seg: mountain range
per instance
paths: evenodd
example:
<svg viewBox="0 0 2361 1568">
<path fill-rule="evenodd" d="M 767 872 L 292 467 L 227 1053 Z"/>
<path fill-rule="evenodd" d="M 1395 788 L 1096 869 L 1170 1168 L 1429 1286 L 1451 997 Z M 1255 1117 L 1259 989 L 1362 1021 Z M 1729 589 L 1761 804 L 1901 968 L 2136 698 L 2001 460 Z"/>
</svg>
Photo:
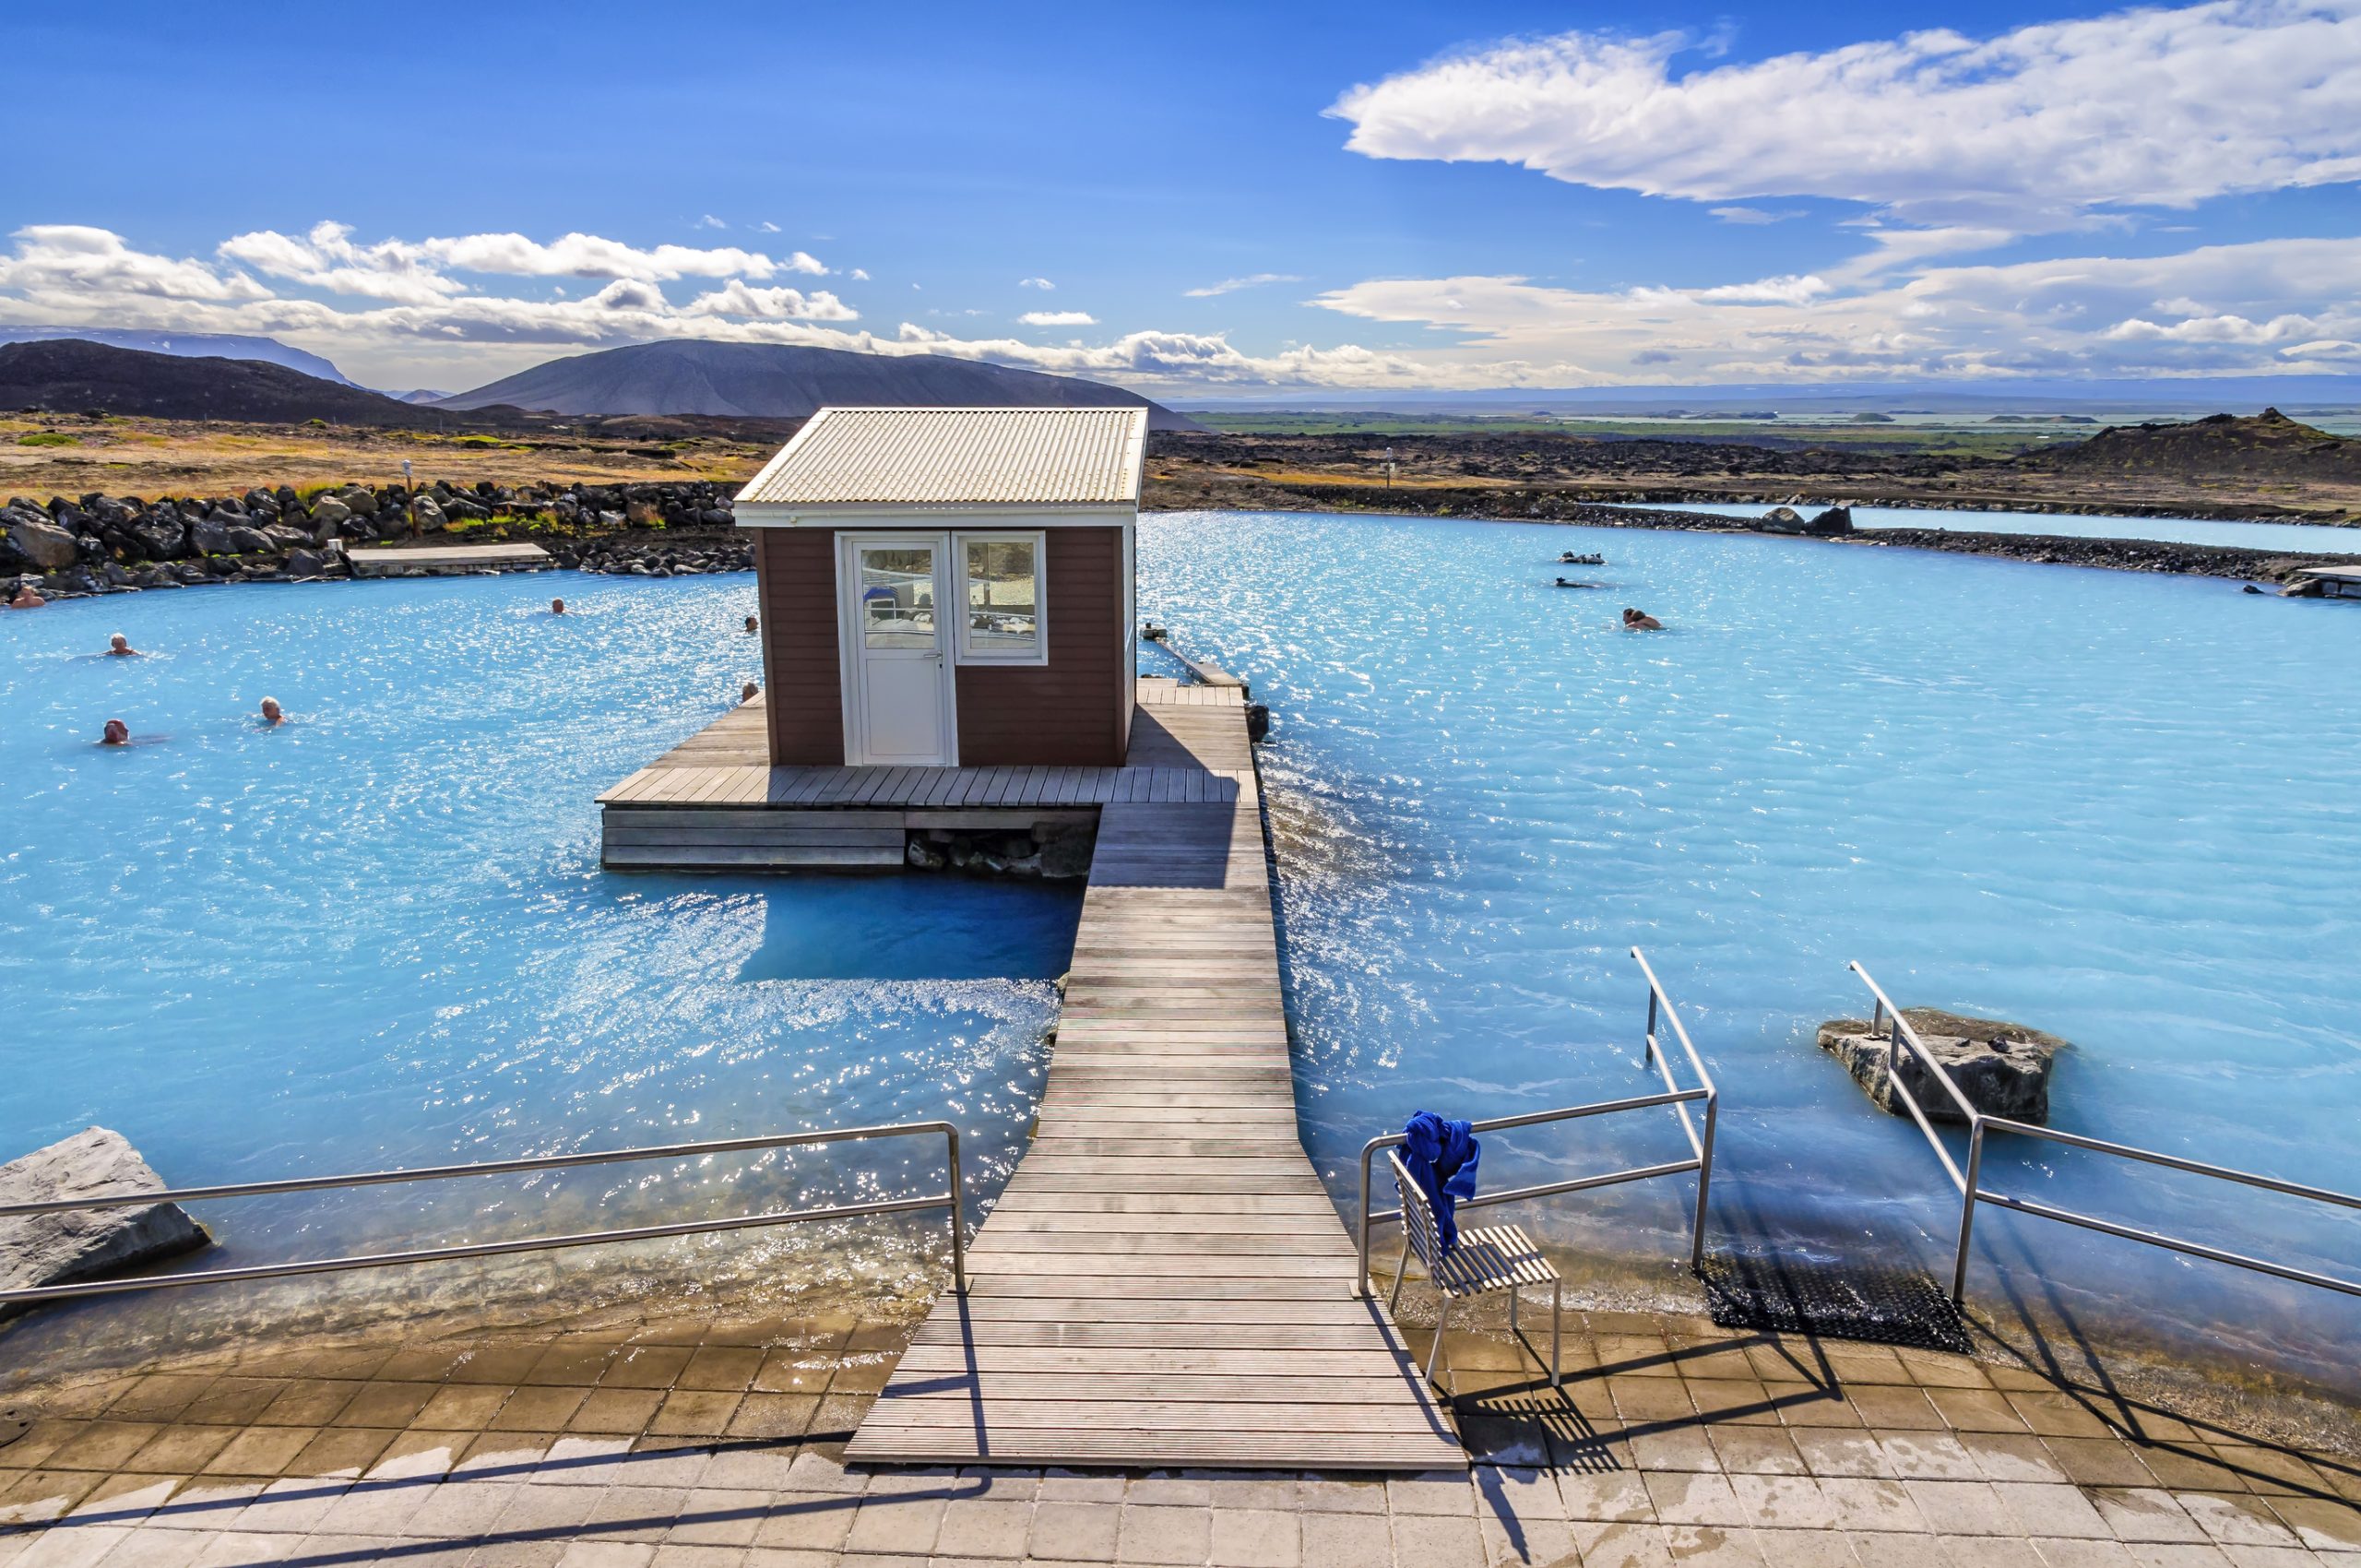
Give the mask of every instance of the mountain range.
<svg viewBox="0 0 2361 1568">
<path fill-rule="evenodd" d="M 578 416 L 688 415 L 774 419 L 804 418 L 824 406 L 1139 407 L 1148 410 L 1151 430 L 1197 430 L 1197 423 L 1138 394 L 1100 383 L 945 356 L 869 353 L 816 347 L 667 340 L 557 359 L 436 404 L 461 411 L 499 404 Z"/>
<path fill-rule="evenodd" d="M 117 329 L 85 327 L 0 325 L 0 344 L 73 339 L 115 348 L 171 356 L 255 361 L 277 364 L 338 386 L 359 388 L 328 360 L 267 337 L 224 334 Z"/>
<path fill-rule="evenodd" d="M 0 344 L 0 408 L 101 412 L 150 417 L 294 424 L 315 419 L 339 424 L 431 429 L 443 421 L 436 410 L 409 405 L 378 393 L 260 360 L 159 353 L 71 339 Z"/>
<path fill-rule="evenodd" d="M 0 327 L 0 406 L 270 422 L 321 419 L 341 423 L 417 428 L 436 422 L 437 411 L 514 416 L 518 410 L 577 418 L 694 416 L 799 421 L 825 405 L 1136 407 L 1147 410 L 1151 430 L 1199 430 L 1197 423 L 1133 392 L 1097 382 L 935 355 L 890 355 L 798 346 L 670 340 L 561 358 L 469 392 L 374 392 L 350 383 L 327 361 L 265 338 L 46 327 Z"/>
</svg>

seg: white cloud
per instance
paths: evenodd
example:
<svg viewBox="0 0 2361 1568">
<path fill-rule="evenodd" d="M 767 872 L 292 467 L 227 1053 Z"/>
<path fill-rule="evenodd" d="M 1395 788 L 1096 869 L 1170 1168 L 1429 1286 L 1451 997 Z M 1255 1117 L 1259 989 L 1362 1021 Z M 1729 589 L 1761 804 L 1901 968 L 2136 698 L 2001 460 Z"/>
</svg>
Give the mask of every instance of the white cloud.
<svg viewBox="0 0 2361 1568">
<path fill-rule="evenodd" d="M 350 226 L 324 220 L 299 239 L 271 230 L 237 235 L 219 246 L 217 255 L 277 278 L 333 291 L 417 303 L 465 291 L 465 285 L 445 275 L 450 271 L 502 276 L 667 281 L 690 277 L 769 279 L 784 272 L 824 276 L 828 268 L 801 250 L 781 258 L 736 247 L 701 248 L 665 244 L 645 250 L 601 237 L 572 232 L 547 244 L 513 232 L 487 233 L 411 242 L 391 239 L 366 244 L 354 244 Z"/>
<path fill-rule="evenodd" d="M 1711 202 L 1804 195 L 1867 203 L 1906 223 L 1998 227 L 2019 232 L 2079 226 L 2095 213 L 2138 207 L 2184 208 L 2219 195 L 2352 182 L 2361 176 L 2361 6 L 2349 0 L 2218 0 L 2209 4 L 2027 25 L 1986 41 L 1942 30 L 1675 74 L 1690 38 L 1583 32 L 1496 43 L 1348 90 L 1328 113 L 1352 122 L 1349 148 L 1376 158 L 1515 162 L 1569 183 Z"/>
<path fill-rule="evenodd" d="M 1455 337 L 1444 359 L 1578 364 L 1583 379 L 1623 380 L 1650 366 L 1645 379 L 1696 382 L 1910 375 L 1987 380 L 2011 376 L 2342 373 L 2359 368 L 2345 343 L 2361 338 L 2361 239 L 2272 239 L 2150 257 L 2082 256 L 1992 266 L 1922 267 L 1907 276 L 1802 276 L 1700 289 L 1643 287 L 1609 292 L 1544 287 L 1514 276 L 1374 280 L 1321 294 L 1313 303 L 1355 317 L 1437 327 Z"/>
<path fill-rule="evenodd" d="M 779 226 L 774 222 L 767 220 L 763 220 L 754 225 L 758 232 L 768 233 L 776 233 L 780 232 Z"/>
<path fill-rule="evenodd" d="M 465 285 L 440 273 L 441 262 L 421 248 L 393 240 L 365 246 L 353 244 L 350 226 L 324 220 L 300 240 L 269 230 L 233 236 L 216 249 L 222 258 L 245 264 L 268 276 L 338 293 L 361 295 L 409 303 L 423 303 L 465 291 Z"/>
<path fill-rule="evenodd" d="M 2014 376 L 2361 372 L 2361 238 L 2262 240 L 2133 259 L 2094 255 L 1985 266 L 1937 265 L 1872 231 L 1865 257 L 1815 271 L 1694 286 L 1578 290 L 1490 275 L 1367 280 L 1319 295 L 1312 303 L 1352 321 L 1384 323 L 1412 347 L 1293 344 L 1252 353 L 1221 335 L 1140 329 L 1095 342 L 960 337 L 908 323 L 873 334 L 836 295 L 729 276 L 676 302 L 677 278 L 597 277 L 573 298 L 537 273 L 508 288 L 433 269 L 460 242 L 353 245 L 348 232 L 238 236 L 212 262 L 143 253 L 105 230 L 42 224 L 19 230 L 0 262 L 0 320 L 268 335 L 330 356 L 356 377 L 382 385 L 477 385 L 558 352 L 673 338 L 801 344 L 884 353 L 937 353 L 1118 381 L 1146 392 L 1570 386 L 1617 382 L 1833 381 L 1900 374 L 1987 381 Z M 1038 312 L 1044 325 L 1089 327 L 1079 313 Z M 617 243 L 577 235 L 583 255 L 608 255 Z"/>
<path fill-rule="evenodd" d="M 226 302 L 268 298 L 268 291 L 240 271 L 221 272 L 194 259 L 175 260 L 129 249 L 120 236 L 101 229 L 70 225 L 31 225 L 13 232 L 18 247 L 15 257 L 0 259 L 0 291 L 30 294 L 90 294 L 102 297 L 138 296 L 201 302 Z"/>
<path fill-rule="evenodd" d="M 1096 318 L 1086 312 L 1078 310 L 1066 311 L 1037 311 L 1026 313 L 1018 317 L 1021 324 L 1036 327 L 1097 326 Z"/>
<path fill-rule="evenodd" d="M 1219 296 L 1244 289 L 1276 283 L 1302 281 L 1300 275 L 1267 273 L 1227 279 L 1214 284 L 1184 291 L 1184 297 L 1198 298 Z"/>
<path fill-rule="evenodd" d="M 702 216 L 692 227 L 704 230 L 725 230 L 729 225 L 722 220 L 709 213 Z"/>
<path fill-rule="evenodd" d="M 863 268 L 854 267 L 848 275 L 851 279 L 860 281 L 869 281 L 872 276 Z"/>
<path fill-rule="evenodd" d="M 559 352 L 670 338 L 803 344 L 879 353 L 935 353 L 1115 380 L 1151 390 L 1489 384 L 1491 366 L 1453 368 L 1359 349 L 1291 346 L 1273 355 L 1249 355 L 1218 335 L 1137 331 L 1103 343 L 1039 344 L 1011 338 L 968 340 L 904 322 L 892 336 L 842 328 L 855 315 L 832 293 L 753 286 L 737 276 L 680 305 L 669 300 L 660 277 L 614 276 L 584 298 L 506 295 L 467 287 L 354 305 L 272 291 L 239 265 L 299 284 L 347 263 L 348 232 L 332 225 L 303 239 L 241 235 L 215 264 L 143 254 L 105 230 L 39 225 L 17 231 L 15 255 L 0 255 L 0 315 L 36 325 L 84 325 L 268 335 L 327 355 L 357 377 L 382 385 L 478 385 Z M 465 242 L 351 247 L 359 269 L 386 276 L 469 250 Z M 590 236 L 570 236 L 551 251 L 598 257 L 641 256 L 652 271 L 658 255 Z M 518 274 L 534 276 L 521 264 L 548 258 L 521 253 L 505 257 Z"/>
<path fill-rule="evenodd" d="M 1052 281 L 1043 277 L 1026 277 L 1019 280 L 1017 287 L 1038 289 L 1043 291 L 1053 291 L 1056 286 Z"/>
<path fill-rule="evenodd" d="M 720 289 L 698 296 L 682 310 L 683 315 L 731 316 L 767 321 L 806 320 L 840 322 L 857 319 L 857 313 L 848 307 L 832 292 L 822 291 L 808 293 L 787 287 L 755 288 L 733 278 Z"/>
<path fill-rule="evenodd" d="M 1714 207 L 1710 210 L 1711 215 L 1726 223 L 1743 225 L 1770 225 L 1806 216 L 1801 210 L 1790 209 L 1774 212 L 1742 205 Z"/>
</svg>

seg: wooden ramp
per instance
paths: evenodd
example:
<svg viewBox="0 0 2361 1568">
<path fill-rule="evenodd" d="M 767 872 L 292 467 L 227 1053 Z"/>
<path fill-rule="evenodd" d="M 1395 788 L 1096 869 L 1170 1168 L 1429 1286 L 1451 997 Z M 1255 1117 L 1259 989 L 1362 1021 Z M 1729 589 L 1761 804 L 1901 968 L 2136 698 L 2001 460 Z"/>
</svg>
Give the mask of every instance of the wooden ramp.
<svg viewBox="0 0 2361 1568">
<path fill-rule="evenodd" d="M 368 576 L 420 573 L 438 575 L 492 570 L 538 570 L 552 566 L 554 561 L 543 548 L 528 542 L 469 546 L 459 545 L 352 549 L 345 553 L 356 576 Z"/>
<path fill-rule="evenodd" d="M 849 1445 L 850 1461 L 1431 1470 L 1467 1463 L 1379 1301 L 1356 1297 L 1357 1251 L 1299 1142 L 1273 920 L 1241 693 L 1143 683 L 1128 768 L 1195 775 L 1196 798 L 1105 802 L 1065 1002 L 1034 1142 L 969 1252 L 970 1292 L 939 1301 Z"/>
</svg>

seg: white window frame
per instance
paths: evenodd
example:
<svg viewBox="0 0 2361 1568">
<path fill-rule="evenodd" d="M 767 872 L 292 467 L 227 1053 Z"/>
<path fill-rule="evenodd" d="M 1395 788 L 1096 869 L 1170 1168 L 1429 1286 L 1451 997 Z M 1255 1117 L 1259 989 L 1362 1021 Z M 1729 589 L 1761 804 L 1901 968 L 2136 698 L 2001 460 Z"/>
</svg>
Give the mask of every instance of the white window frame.
<svg viewBox="0 0 2361 1568">
<path fill-rule="evenodd" d="M 970 530 L 953 533 L 953 564 L 959 612 L 955 624 L 955 659 L 961 665 L 1037 667 L 1049 663 L 1046 579 L 1048 530 Z M 1033 548 L 1035 563 L 1035 645 L 1031 651 L 1020 652 L 975 647 L 971 643 L 969 585 L 967 556 L 969 543 L 988 544 L 1028 542 Z"/>
</svg>

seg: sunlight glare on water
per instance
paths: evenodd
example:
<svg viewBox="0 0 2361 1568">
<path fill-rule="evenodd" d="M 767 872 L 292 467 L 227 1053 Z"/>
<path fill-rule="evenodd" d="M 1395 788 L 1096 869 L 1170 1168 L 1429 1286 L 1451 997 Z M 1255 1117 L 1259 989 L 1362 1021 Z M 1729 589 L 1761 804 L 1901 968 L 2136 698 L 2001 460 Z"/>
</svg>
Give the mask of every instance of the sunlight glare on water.
<svg viewBox="0 0 2361 1568">
<path fill-rule="evenodd" d="M 659 580 L 564 576 L 161 591 L 0 614 L 0 776 L 7 780 L 8 835 L 0 851 L 0 980 L 6 992 L 0 1159 L 98 1123 L 122 1131 L 173 1184 L 231 1182 L 948 1116 L 964 1128 L 970 1173 L 987 1194 L 1005 1179 L 1036 1094 L 1078 906 L 1077 893 L 943 877 L 689 877 L 602 873 L 594 795 L 719 715 L 758 667 L 750 576 Z M 223 1244 L 201 1261 L 213 1265 L 744 1211 L 745 1204 L 900 1194 L 941 1184 L 941 1140 L 827 1155 L 774 1155 L 206 1206 Z M 118 752 L 92 744 L 105 718 L 123 717 L 142 743 Z M 265 731 L 251 718 L 264 694 L 279 696 L 293 721 Z M 148 658 L 97 657 L 117 629 Z"/>
<path fill-rule="evenodd" d="M 1428 519 L 1175 514 L 1143 520 L 1141 604 L 1186 649 L 1249 678 L 1275 718 L 1262 760 L 1274 809 L 1304 1134 L 1340 1204 L 1352 1205 L 1359 1145 L 1421 1108 L 1470 1118 L 1639 1094 L 1644 991 L 1625 949 L 1643 946 L 1705 1051 L 1724 1094 L 1714 1243 L 1947 1268 L 1957 1199 L 1915 1127 L 1874 1110 L 1813 1041 L 1821 1020 L 1867 1015 L 1869 997 L 1845 963 L 1858 958 L 1900 1002 L 2018 1020 L 2072 1040 L 2053 1086 L 2053 1125 L 2351 1192 L 2358 1188 L 2360 945 L 2361 606 L 2242 596 L 2235 584 L 1764 538 Z M 2348 1302 L 1987 1209 L 1978 1223 L 1986 1259 L 2029 1260 L 2091 1311 L 2156 1297 L 2193 1333 L 2230 1300 L 2225 1333 L 2353 1372 L 2335 1338 L 2361 1328 Z M 2351 1215 L 1996 1137 L 1987 1183 L 2323 1270 L 2353 1272 L 2361 1227 Z M 1482 1171 L 1490 1188 L 1680 1158 L 1679 1132 L 1658 1113 L 1491 1140 Z M 1686 1179 L 1519 1209 L 1533 1228 L 1604 1253 L 1685 1257 Z M 1624 605 L 1660 616 L 1664 633 L 1621 632 Z M 1559 567 L 1560 552 L 1604 552 L 1604 568 Z M 1549 587 L 1561 573 L 1596 580 L 1596 591 Z"/>
</svg>

